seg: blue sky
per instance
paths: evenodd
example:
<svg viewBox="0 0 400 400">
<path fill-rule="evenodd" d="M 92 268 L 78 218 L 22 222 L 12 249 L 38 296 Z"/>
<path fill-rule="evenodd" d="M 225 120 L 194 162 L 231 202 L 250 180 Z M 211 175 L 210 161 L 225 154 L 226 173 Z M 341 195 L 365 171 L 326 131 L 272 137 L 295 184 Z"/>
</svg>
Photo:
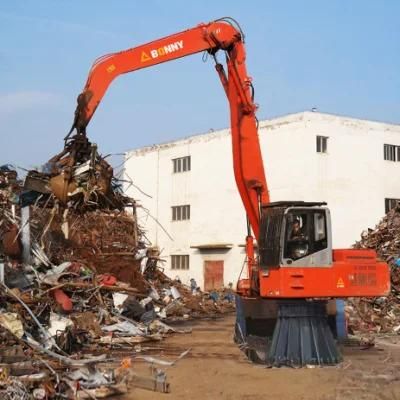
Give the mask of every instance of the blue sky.
<svg viewBox="0 0 400 400">
<path fill-rule="evenodd" d="M 325 0 L 235 1 L 125 0 L 106 1 L 100 0 L 16 0 L 0 2 L 0 164 L 9 163 L 30 167 L 41 164 L 62 148 L 63 138 L 71 125 L 77 97 L 84 84 L 92 62 L 99 56 L 138 45 L 223 16 L 232 16 L 238 20 L 246 34 L 248 70 L 255 87 L 260 119 L 316 108 L 320 111 L 400 124 L 400 0 Z M 227 102 L 211 62 L 204 64 L 199 54 L 187 58 L 123 76 L 114 81 L 88 128 L 89 137 L 98 144 L 102 153 L 118 153 L 129 149 L 229 126 Z"/>
</svg>

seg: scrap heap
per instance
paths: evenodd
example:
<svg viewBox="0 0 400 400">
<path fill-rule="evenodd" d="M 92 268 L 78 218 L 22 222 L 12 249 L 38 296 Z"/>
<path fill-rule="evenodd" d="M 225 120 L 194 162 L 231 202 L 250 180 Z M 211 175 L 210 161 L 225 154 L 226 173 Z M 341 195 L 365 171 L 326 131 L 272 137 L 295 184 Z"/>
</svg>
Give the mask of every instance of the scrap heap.
<svg viewBox="0 0 400 400">
<path fill-rule="evenodd" d="M 359 248 L 367 248 L 374 249 L 380 258 L 388 263 L 391 269 L 391 291 L 388 297 L 383 297 L 371 299 L 360 298 L 349 301 L 347 308 L 347 312 L 349 316 L 350 327 L 353 331 L 362 332 L 389 333 L 396 333 L 400 334 L 400 206 L 399 203 L 396 207 L 389 211 L 385 217 L 380 221 L 374 229 L 369 229 L 361 234 L 361 240 L 356 243 L 354 247 Z"/>
<path fill-rule="evenodd" d="M 11 255 L 17 255 L 21 250 L 19 243 L 13 240 L 18 230 L 17 225 L 13 222 L 16 217 L 16 207 L 18 207 L 19 197 L 22 187 L 22 183 L 17 178 L 17 174 L 11 165 L 0 166 L 0 238 L 2 238 L 0 245 L 0 256 L 2 247 L 6 248 Z"/>
<path fill-rule="evenodd" d="M 167 391 L 166 376 L 160 371 L 155 369 L 150 377 L 136 376 L 130 367 L 131 359 L 144 359 L 157 364 L 157 359 L 145 355 L 141 343 L 148 342 L 147 350 L 151 351 L 151 344 L 174 332 L 187 333 L 175 329 L 166 324 L 174 320 L 217 315 L 233 309 L 232 294 L 228 291 L 219 296 L 202 293 L 195 287 L 190 288 L 177 281 L 173 281 L 164 274 L 159 251 L 148 242 L 136 219 L 136 202 L 124 195 L 111 167 L 84 135 L 77 135 L 66 143 L 64 150 L 43 166 L 42 171 L 29 171 L 23 183 L 18 180 L 16 172 L 9 165 L 0 168 L 0 399 L 45 399 L 58 398 L 61 392 L 66 399 L 103 397 L 126 391 L 128 383 L 154 390 Z"/>
</svg>

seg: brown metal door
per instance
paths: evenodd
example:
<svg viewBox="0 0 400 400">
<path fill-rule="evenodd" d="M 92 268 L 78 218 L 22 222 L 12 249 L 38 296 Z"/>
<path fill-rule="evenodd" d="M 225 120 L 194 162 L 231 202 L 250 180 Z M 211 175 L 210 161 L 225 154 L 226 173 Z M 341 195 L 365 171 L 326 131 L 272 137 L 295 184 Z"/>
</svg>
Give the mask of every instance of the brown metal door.
<svg viewBox="0 0 400 400">
<path fill-rule="evenodd" d="M 209 291 L 213 289 L 220 289 L 223 285 L 223 281 L 224 261 L 204 261 L 204 290 Z"/>
</svg>

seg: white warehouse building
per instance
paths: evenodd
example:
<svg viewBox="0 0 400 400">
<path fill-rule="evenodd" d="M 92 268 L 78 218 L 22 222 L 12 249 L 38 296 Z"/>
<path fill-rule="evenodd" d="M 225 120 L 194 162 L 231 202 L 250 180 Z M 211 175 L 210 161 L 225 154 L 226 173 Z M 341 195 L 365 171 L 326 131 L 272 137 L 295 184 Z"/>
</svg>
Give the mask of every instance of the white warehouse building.
<svg viewBox="0 0 400 400">
<path fill-rule="evenodd" d="M 193 277 L 199 286 L 208 290 L 232 283 L 236 284 L 245 259 L 244 244 L 246 232 L 246 221 L 245 212 L 234 180 L 230 131 L 224 129 L 161 144 L 132 150 L 126 153 L 125 164 L 126 179 L 135 183 L 126 187 L 127 193 L 139 201 L 143 208 L 138 209 L 139 222 L 146 231 L 148 239 L 160 248 L 165 262 L 165 272 L 174 279 L 177 275 L 186 284 Z M 396 125 L 331 115 L 317 112 L 302 112 L 259 122 L 259 136 L 271 201 L 289 200 L 326 201 L 331 211 L 334 248 L 349 247 L 357 240 L 364 229 L 374 226 L 385 213 L 400 197 L 400 125 Z"/>
</svg>

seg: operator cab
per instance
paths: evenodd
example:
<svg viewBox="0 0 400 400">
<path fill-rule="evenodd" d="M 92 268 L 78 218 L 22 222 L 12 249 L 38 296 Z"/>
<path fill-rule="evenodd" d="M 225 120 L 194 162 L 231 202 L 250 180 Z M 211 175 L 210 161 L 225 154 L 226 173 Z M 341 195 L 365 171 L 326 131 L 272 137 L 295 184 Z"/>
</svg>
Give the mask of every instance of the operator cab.
<svg viewBox="0 0 400 400">
<path fill-rule="evenodd" d="M 317 266 L 328 267 L 332 265 L 331 223 L 329 210 L 324 203 L 296 201 L 297 202 L 275 202 L 262 207 L 259 244 L 260 264 L 261 268 L 282 267 L 313 267 Z"/>
</svg>

